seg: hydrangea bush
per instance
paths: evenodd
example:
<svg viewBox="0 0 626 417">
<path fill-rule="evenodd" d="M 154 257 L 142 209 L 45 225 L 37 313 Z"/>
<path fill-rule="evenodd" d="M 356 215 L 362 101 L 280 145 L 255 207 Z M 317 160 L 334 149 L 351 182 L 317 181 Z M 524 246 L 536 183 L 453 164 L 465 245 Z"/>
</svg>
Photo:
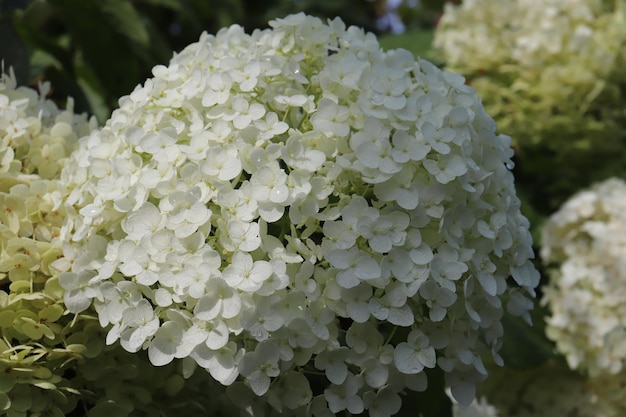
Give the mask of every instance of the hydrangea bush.
<svg viewBox="0 0 626 417">
<path fill-rule="evenodd" d="M 40 84 L 39 91 L 17 85 L 13 72 L 0 76 L 0 384 L 0 415 L 11 417 L 76 415 L 101 416 L 148 416 L 201 411 L 220 409 L 224 402 L 217 397 L 205 402 L 204 391 L 219 390 L 208 381 L 197 377 L 186 384 L 175 364 L 156 369 L 145 355 L 131 355 L 120 346 L 105 346 L 106 333 L 99 324 L 96 312 L 90 309 L 75 315 L 69 313 L 64 303 L 64 291 L 59 283 L 58 274 L 68 263 L 63 257 L 60 230 L 65 217 L 64 194 L 58 180 L 62 168 L 77 145 L 79 137 L 96 129 L 95 119 L 74 113 L 72 98 L 68 99 L 66 109 L 61 109 L 46 97 L 51 88 L 49 83 Z"/>
<path fill-rule="evenodd" d="M 547 336 L 556 342 L 557 348 L 566 358 L 570 367 L 587 371 L 592 375 L 624 373 L 626 345 L 626 290 L 624 284 L 626 280 L 624 264 L 626 260 L 626 183 L 620 179 L 612 178 L 578 193 L 565 203 L 559 211 L 554 214 L 543 228 L 542 257 L 551 267 L 551 280 L 545 291 L 543 302 L 549 306 L 551 314 L 547 321 Z"/>
<path fill-rule="evenodd" d="M 593 182 L 626 172 L 622 163 L 626 155 L 626 115 L 623 104 L 626 96 L 626 73 L 622 70 L 626 64 L 626 6 L 622 0 L 468 0 L 459 5 L 448 4 L 435 33 L 434 45 L 449 70 L 465 75 L 481 97 L 488 113 L 497 121 L 499 128 L 511 135 L 517 148 L 518 179 L 527 183 L 533 206 L 552 214 L 569 195 Z"/>
<path fill-rule="evenodd" d="M 61 175 L 67 191 L 67 219 L 62 230 L 66 268 L 59 276 L 68 309 L 75 314 L 94 307 L 109 344 L 119 343 L 128 352 L 146 351 L 153 365 L 163 366 L 181 358 L 185 376 L 199 367 L 207 370 L 251 414 L 259 412 L 323 416 L 344 412 L 388 417 L 401 409 L 401 392 L 426 389 L 426 370 L 439 367 L 457 400 L 467 404 L 474 398 L 474 384 L 487 376 L 482 357 L 489 351 L 499 363 L 503 308 L 528 319 L 539 276 L 532 263 L 531 237 L 513 186 L 510 137 L 496 134 L 496 126 L 463 78 L 441 70 L 403 50 L 383 52 L 374 36 L 335 19 L 327 23 L 301 14 L 270 22 L 271 28 L 247 34 L 236 24 L 213 35 L 204 34 L 165 65 L 153 68 L 154 76 L 125 97 L 104 127 L 84 138 Z"/>
</svg>

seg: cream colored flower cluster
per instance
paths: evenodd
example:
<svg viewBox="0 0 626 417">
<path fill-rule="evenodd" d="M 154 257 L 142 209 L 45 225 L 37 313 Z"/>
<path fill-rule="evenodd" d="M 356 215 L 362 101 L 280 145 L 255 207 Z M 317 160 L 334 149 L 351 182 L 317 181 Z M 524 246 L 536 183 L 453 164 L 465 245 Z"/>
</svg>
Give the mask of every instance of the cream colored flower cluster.
<svg viewBox="0 0 626 417">
<path fill-rule="evenodd" d="M 503 308 L 526 318 L 540 277 L 532 264 L 531 237 L 512 183 L 510 138 L 496 135 L 495 122 L 485 113 L 474 91 L 458 76 L 442 71 L 405 51 L 382 52 L 375 37 L 336 19 L 326 23 L 301 14 L 270 22 L 272 28 L 247 34 L 237 25 L 222 30 L 214 36 L 206 34 L 174 57 L 168 66 L 155 66 L 152 77 L 123 99 L 106 126 L 84 138 L 61 177 L 68 190 L 68 219 L 64 226 L 66 265 L 59 279 L 66 291 L 65 304 L 76 314 L 94 305 L 102 326 L 108 328 L 107 344 L 119 342 L 129 352 L 145 351 L 157 367 L 182 358 L 189 374 L 196 365 L 207 370 L 215 380 L 252 394 L 239 402 L 250 410 L 269 404 L 285 413 L 308 413 L 318 416 L 345 411 L 386 417 L 399 411 L 403 389 L 425 389 L 427 368 L 441 367 L 456 399 L 467 404 L 474 398 L 474 383 L 487 377 L 481 356 L 488 351 L 499 361 Z M 324 377 L 326 389 L 313 393 L 308 378 Z"/>
<path fill-rule="evenodd" d="M 623 68 L 626 62 L 626 9 L 622 2 L 610 0 L 468 0 L 459 5 L 448 4 L 436 30 L 434 45 L 449 70 L 465 75 L 481 97 L 489 114 L 498 122 L 499 127 L 512 136 L 515 142 L 523 146 L 542 144 L 560 154 L 585 149 L 612 154 L 621 149 L 617 143 L 624 134 L 624 112 L 616 111 L 620 98 L 620 91 L 626 83 Z"/>
<path fill-rule="evenodd" d="M 211 413 L 231 408 L 221 386 L 198 376 L 186 382 L 175 364 L 168 367 L 154 367 L 143 355 L 131 355 L 120 347 L 104 345 L 106 333 L 99 325 L 95 311 L 89 309 L 78 315 L 69 314 L 64 302 L 64 291 L 58 282 L 59 268 L 66 264 L 59 235 L 65 218 L 64 193 L 59 184 L 60 169 L 66 164 L 80 137 L 96 128 L 95 119 L 74 113 L 70 98 L 66 109 L 60 109 L 46 96 L 50 90 L 49 84 L 40 85 L 39 91 L 17 85 L 13 72 L 0 75 L 0 266 L 0 415 L 11 417 L 72 415 L 77 409 L 91 416 L 152 416 L 163 413 L 187 415 L 202 411 Z M 207 398 L 207 391 L 218 392 L 221 398 Z"/>
<path fill-rule="evenodd" d="M 552 270 L 550 283 L 545 290 L 543 302 L 548 305 L 552 313 L 548 319 L 547 336 L 556 342 L 558 350 L 565 355 L 571 368 L 588 371 L 592 376 L 623 372 L 626 356 L 626 227 L 626 183 L 619 179 L 610 179 L 577 194 L 564 204 L 549 220 L 543 229 L 542 257 Z"/>
<path fill-rule="evenodd" d="M 62 414 L 72 409 L 76 402 L 72 397 L 72 389 L 63 375 L 66 365 L 79 359 L 83 346 L 63 344 L 62 334 L 69 334 L 63 301 L 63 291 L 54 275 L 51 264 L 63 254 L 59 238 L 64 216 L 61 193 L 55 179 L 75 148 L 78 136 L 89 132 L 95 128 L 95 119 L 88 121 L 86 116 L 74 114 L 70 99 L 66 110 L 59 109 L 54 102 L 46 98 L 50 84 L 40 84 L 40 93 L 27 87 L 18 87 L 13 72 L 0 76 L 0 373 L 0 413 L 7 412 L 11 415 L 25 415 L 17 412 Z"/>
<path fill-rule="evenodd" d="M 13 184 L 9 177 L 21 177 L 28 174 L 33 174 L 42 179 L 53 179 L 58 177 L 70 154 L 75 148 L 79 137 L 87 134 L 96 127 L 95 117 L 88 121 L 85 115 L 78 115 L 73 112 L 73 99 L 68 97 L 67 108 L 61 111 L 53 101 L 46 98 L 50 90 L 50 83 L 44 83 L 39 86 L 39 91 L 17 85 L 14 75 L 3 74 L 0 86 L 0 186 L 5 190 Z"/>
<path fill-rule="evenodd" d="M 513 71 L 522 73 L 532 68 L 554 69 L 548 67 L 561 62 L 564 68 L 572 61 L 583 57 L 590 65 L 587 69 L 590 74 L 605 74 L 612 66 L 620 39 L 605 39 L 609 35 L 596 30 L 602 24 L 612 23 L 607 15 L 598 22 L 598 17 L 604 14 L 608 0 L 547 0 L 539 2 L 535 0 L 468 0 L 459 5 L 447 4 L 436 32 L 435 47 L 441 51 L 448 68 L 465 73 L 470 72 Z"/>
<path fill-rule="evenodd" d="M 65 110 L 59 109 L 54 102 L 46 98 L 51 86 L 47 83 L 40 85 L 40 91 L 18 86 L 13 72 L 1 75 L 0 84 L 0 282 L 3 286 L 0 292 L 0 328 L 4 337 L 0 344 L 2 362 L 9 367 L 33 361 L 32 357 L 47 352 L 46 348 L 32 352 L 33 346 L 28 343 L 23 349 L 14 347 L 11 342 L 29 340 L 35 344 L 41 339 L 51 342 L 62 329 L 57 323 L 65 310 L 62 304 L 62 290 L 51 276 L 50 263 L 63 255 L 58 237 L 64 218 L 61 194 L 56 180 L 78 141 L 78 137 L 91 131 L 97 126 L 94 118 L 88 121 L 86 115 L 76 115 L 73 110 L 73 101 L 69 99 Z M 45 381 L 51 377 L 48 369 L 33 362 Z M 67 356 L 73 357 L 70 349 Z"/>
</svg>

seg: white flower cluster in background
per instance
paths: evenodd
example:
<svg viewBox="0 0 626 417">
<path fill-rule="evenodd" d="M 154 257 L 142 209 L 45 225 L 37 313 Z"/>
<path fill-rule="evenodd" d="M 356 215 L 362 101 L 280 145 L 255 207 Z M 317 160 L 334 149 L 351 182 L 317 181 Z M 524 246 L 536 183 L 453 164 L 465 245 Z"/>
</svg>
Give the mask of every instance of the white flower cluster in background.
<svg viewBox="0 0 626 417">
<path fill-rule="evenodd" d="M 614 158 L 620 160 L 624 121 L 619 92 L 626 83 L 623 68 L 626 61 L 626 6 L 623 1 L 602 0 L 468 0 L 459 5 L 448 4 L 436 30 L 433 44 L 448 70 L 463 74 L 482 99 L 487 112 L 497 121 L 500 129 L 513 137 L 516 146 L 546 146 L 554 155 L 554 167 L 557 172 L 567 169 L 568 162 L 584 160 L 583 151 L 597 154 L 595 160 Z M 572 175 L 559 176 L 555 174 L 546 194 L 558 194 L 559 182 L 569 182 Z M 524 165 L 522 157 L 519 165 L 526 171 L 533 171 L 535 167 Z M 594 166 L 588 170 L 601 172 L 603 168 Z M 607 178 L 599 174 L 598 179 Z"/>
<path fill-rule="evenodd" d="M 9 290 L 12 302 L 15 295 L 25 292 L 33 292 L 34 285 L 44 282 L 52 275 L 47 265 L 61 255 L 60 243 L 58 239 L 64 218 L 63 197 L 58 188 L 58 179 L 62 167 L 66 165 L 72 152 L 77 146 L 79 136 L 87 134 L 97 128 L 95 118 L 88 119 L 85 114 L 74 114 L 72 98 L 68 98 L 67 109 L 59 109 L 55 103 L 46 97 L 50 89 L 50 83 L 42 83 L 37 90 L 17 85 L 14 72 L 10 70 L 9 74 L 2 72 L 0 76 L 0 282 L 7 278 L 11 283 Z"/>
<path fill-rule="evenodd" d="M 397 413 L 401 406 L 400 392 L 426 388 L 426 368 L 441 367 L 456 399 L 467 404 L 474 399 L 474 384 L 487 376 L 481 357 L 490 351 L 498 362 L 503 330 L 500 321 L 504 308 L 527 319 L 539 276 L 532 263 L 531 237 L 514 190 L 509 137 L 496 135 L 495 122 L 485 113 L 474 91 L 459 76 L 444 72 L 402 50 L 382 52 L 375 37 L 336 19 L 328 22 L 300 14 L 270 22 L 272 28 L 247 34 L 234 25 L 185 48 L 168 65 L 153 68 L 154 77 L 120 100 L 120 107 L 102 129 L 84 138 L 62 177 L 68 192 L 68 218 L 62 233 L 68 242 L 60 278 L 68 308 L 76 314 L 94 304 L 102 326 L 108 326 L 107 343 L 119 342 L 130 353 L 146 349 L 154 366 L 184 358 L 187 374 L 197 365 L 234 391 L 254 393 L 238 402 L 250 410 L 268 403 L 285 414 L 297 409 L 319 417 L 346 411 L 384 417 Z M 310 379 L 321 380 L 326 389 L 313 393 Z"/>
<path fill-rule="evenodd" d="M 518 73 L 516 67 L 545 69 L 555 63 L 560 64 L 563 70 L 569 68 L 567 62 L 574 61 L 576 65 L 584 56 L 589 74 L 604 73 L 612 68 L 616 44 L 622 39 L 610 39 L 609 34 L 595 29 L 605 27 L 609 22 L 597 20 L 605 11 L 605 5 L 614 1 L 600 0 L 467 0 L 458 5 L 447 3 L 436 33 L 434 46 L 442 52 L 448 68 L 489 72 L 494 66 L 506 73 L 505 67 L 509 64 L 511 72 Z M 546 77 L 551 78 L 559 74 L 547 73 Z M 556 72 L 557 67 L 548 69 Z"/>
<path fill-rule="evenodd" d="M 547 336 L 555 341 L 558 349 L 566 358 L 571 368 L 589 371 L 590 375 L 615 374 L 623 371 L 626 354 L 626 183 L 620 179 L 613 178 L 597 184 L 590 189 L 578 193 L 565 203 L 549 220 L 543 229 L 542 258 L 552 269 L 550 284 L 545 289 L 543 302 L 548 305 L 552 314 L 548 319 Z"/>
<path fill-rule="evenodd" d="M 87 121 L 86 115 L 75 114 L 73 110 L 73 98 L 68 98 L 65 110 L 59 109 L 55 103 L 47 98 L 51 85 L 47 82 L 41 84 L 38 91 L 22 86 L 18 86 L 12 69 L 7 75 L 2 68 L 2 79 L 0 83 L 0 187 L 7 190 L 11 185 L 11 177 L 15 182 L 19 178 L 26 180 L 35 178 L 46 179 L 57 179 L 61 170 L 67 161 L 71 152 L 76 148 L 78 137 L 86 135 L 96 128 L 97 123 L 94 117 Z"/>
</svg>

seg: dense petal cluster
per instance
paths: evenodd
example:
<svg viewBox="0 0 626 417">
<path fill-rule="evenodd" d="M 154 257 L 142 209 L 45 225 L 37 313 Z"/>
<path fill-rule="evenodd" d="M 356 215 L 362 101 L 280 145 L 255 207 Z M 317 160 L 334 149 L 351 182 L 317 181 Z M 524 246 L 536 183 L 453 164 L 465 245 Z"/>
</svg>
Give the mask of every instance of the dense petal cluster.
<svg viewBox="0 0 626 417">
<path fill-rule="evenodd" d="M 168 66 L 155 66 L 152 77 L 120 101 L 120 107 L 102 129 L 84 138 L 61 177 L 68 192 L 65 229 L 67 269 L 59 276 L 68 308 L 76 314 L 93 304 L 102 326 L 108 326 L 107 344 L 118 342 L 129 352 L 146 350 L 153 364 L 162 366 L 182 357 L 188 373 L 197 365 L 242 396 L 238 402 L 249 411 L 268 404 L 284 413 L 300 409 L 317 416 L 343 411 L 388 417 L 401 407 L 400 391 L 425 389 L 427 368 L 441 367 L 456 399 L 467 404 L 474 398 L 474 384 L 487 376 L 481 357 L 490 350 L 498 361 L 502 333 L 501 318 L 505 302 L 511 312 L 527 318 L 539 277 L 531 262 L 532 253 L 528 221 L 521 215 L 510 169 L 510 138 L 496 135 L 494 121 L 485 113 L 474 91 L 458 76 L 440 70 L 402 50 L 382 52 L 375 37 L 336 19 L 327 23 L 301 14 L 270 22 L 272 28 L 247 34 L 236 24 L 213 35 L 206 34 L 174 57 Z M 327 389 L 313 393 L 306 375 L 325 375 Z"/>
<path fill-rule="evenodd" d="M 620 172 L 625 156 L 626 116 L 622 110 L 626 85 L 626 8 L 623 2 L 610 0 L 470 0 L 458 5 L 448 4 L 436 30 L 434 44 L 447 69 L 465 75 L 483 100 L 486 111 L 498 122 L 499 128 L 511 135 L 516 145 L 522 148 L 519 156 L 521 174 L 542 179 L 532 181 L 533 194 L 550 200 L 550 212 L 554 211 L 563 200 L 591 181 L 599 181 Z"/>
<path fill-rule="evenodd" d="M 54 275 L 53 262 L 63 255 L 59 236 L 64 217 L 61 194 L 56 179 L 82 134 L 88 133 L 96 127 L 95 120 L 88 120 L 86 115 L 74 115 L 71 98 L 64 111 L 45 96 L 50 89 L 49 83 L 40 85 L 40 91 L 18 86 L 13 72 L 0 75 L 0 370 L 2 377 L 0 388 L 0 413 L 14 416 L 41 413 L 52 415 L 62 415 L 76 405 L 70 384 L 63 376 L 64 369 L 79 358 L 82 346 L 63 343 L 63 336 L 69 333 L 69 321 L 63 302 L 63 291 Z"/>
<path fill-rule="evenodd" d="M 549 306 L 552 315 L 548 318 L 547 336 L 556 342 L 557 348 L 566 358 L 571 368 L 589 371 L 592 375 L 624 373 L 626 341 L 626 312 L 624 308 L 626 304 L 626 274 L 624 264 L 626 257 L 626 184 L 623 180 L 612 178 L 578 193 L 565 203 L 549 220 L 543 229 L 542 259 L 552 267 L 551 281 L 545 290 L 543 302 Z"/>
<path fill-rule="evenodd" d="M 603 79 L 612 68 L 617 51 L 613 48 L 619 45 L 619 39 L 608 38 L 608 34 L 598 30 L 600 23 L 612 23 L 608 15 L 598 19 L 614 2 L 602 0 L 549 0 L 539 2 L 535 0 L 469 0 L 457 5 L 448 3 L 437 29 L 435 45 L 444 54 L 447 65 L 458 70 L 470 70 L 474 72 L 497 70 L 506 63 L 512 66 L 522 66 L 517 71 L 554 65 L 557 60 L 565 58 L 561 70 L 576 63 L 571 61 L 583 54 L 591 66 L 579 69 L 598 75 Z"/>
<path fill-rule="evenodd" d="M 66 110 L 59 109 L 54 102 L 46 98 L 50 90 L 50 84 L 46 82 L 39 85 L 39 92 L 30 88 L 17 85 L 14 74 L 3 74 L 0 83 L 0 184 L 3 190 L 18 182 L 18 178 L 31 179 L 55 179 L 59 177 L 61 168 L 65 165 L 70 154 L 76 147 L 78 137 L 88 134 L 96 127 L 95 118 L 88 120 L 86 116 L 73 113 L 73 98 L 68 98 Z M 26 175 L 37 175 L 30 178 Z"/>
<path fill-rule="evenodd" d="M 95 120 L 74 113 L 71 98 L 64 110 L 45 97 L 50 88 L 48 84 L 40 85 L 39 91 L 17 85 L 14 73 L 0 76 L 0 245 L 0 415 L 11 417 L 66 416 L 78 409 L 92 417 L 121 416 L 188 415 L 195 413 L 228 409 L 219 398 L 207 398 L 205 391 L 221 392 L 206 379 L 197 377 L 186 384 L 176 366 L 155 368 L 145 356 L 128 354 L 121 346 L 105 346 L 106 333 L 99 324 L 95 312 L 91 309 L 75 315 L 69 313 L 64 303 L 64 291 L 59 282 L 59 271 L 67 268 L 59 235 L 66 214 L 62 201 L 64 196 L 58 182 L 61 168 L 66 164 L 80 137 L 96 128 Z"/>
</svg>

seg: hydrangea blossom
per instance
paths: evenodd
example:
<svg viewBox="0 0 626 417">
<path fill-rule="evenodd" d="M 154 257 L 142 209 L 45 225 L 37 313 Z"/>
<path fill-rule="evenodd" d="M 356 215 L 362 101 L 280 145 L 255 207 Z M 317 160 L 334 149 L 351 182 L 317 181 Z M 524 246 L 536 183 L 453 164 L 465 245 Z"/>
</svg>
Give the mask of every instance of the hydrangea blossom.
<svg viewBox="0 0 626 417">
<path fill-rule="evenodd" d="M 120 107 L 102 129 L 82 139 L 61 179 L 68 192 L 66 203 L 69 214 L 63 229 L 70 266 L 59 279 L 66 284 L 68 308 L 75 313 L 93 304 L 103 326 L 108 326 L 107 344 L 119 341 L 128 351 L 146 350 L 155 366 L 182 358 L 187 375 L 198 365 L 245 400 L 238 401 L 249 411 L 270 404 L 275 410 L 304 412 L 318 416 L 345 411 L 385 416 L 398 412 L 403 389 L 425 389 L 427 368 L 441 367 L 457 399 L 471 403 L 475 383 L 487 377 L 481 356 L 490 351 L 497 360 L 502 334 L 500 319 L 506 303 L 526 319 L 539 276 L 532 266 L 531 237 L 512 183 L 510 138 L 495 133 L 496 127 L 462 77 L 445 72 L 403 50 L 383 52 L 374 36 L 335 19 L 326 23 L 300 13 L 270 22 L 271 28 L 247 34 L 237 25 L 207 35 L 174 56 L 169 65 L 154 67 L 153 76 L 120 101 Z M 306 377 L 310 373 L 327 377 L 327 388 L 314 394 Z"/>
<path fill-rule="evenodd" d="M 610 70 L 611 50 L 603 49 L 593 51 L 589 50 L 595 43 L 605 41 L 598 33 L 593 33 L 597 23 L 595 20 L 609 2 L 604 0 L 549 0 L 540 2 L 543 7 L 536 7 L 540 4 L 535 0 L 468 0 L 459 4 L 447 3 L 436 33 L 435 45 L 445 56 L 447 65 L 459 69 L 478 71 L 487 71 L 499 66 L 507 60 L 513 60 L 516 65 L 520 64 L 528 68 L 551 64 L 556 57 L 573 57 L 570 52 L 595 53 L 600 62 L 596 61 L 590 71 L 598 70 L 605 71 Z M 478 25 L 478 21 L 491 23 L 488 25 Z M 493 37 L 492 33 L 501 33 L 500 37 Z"/>
<path fill-rule="evenodd" d="M 82 262 L 80 252 L 63 251 L 60 228 L 64 220 L 63 191 L 59 185 L 60 168 L 66 164 L 80 137 L 97 128 L 95 119 L 74 113 L 72 99 L 68 99 L 66 108 L 62 109 L 45 96 L 50 90 L 50 83 L 40 83 L 39 90 L 18 86 L 13 71 L 0 75 L 0 153 L 2 157 L 0 172 L 0 413 L 4 416 L 62 416 L 66 415 L 115 416 L 193 415 L 199 412 L 224 415 L 233 408 L 219 383 L 197 374 L 185 382 L 178 363 L 156 368 L 148 359 L 148 354 L 130 354 L 119 345 L 105 346 L 105 332 L 99 324 L 94 309 L 88 309 L 77 315 L 70 314 L 64 301 L 64 291 L 59 282 L 59 272 L 68 270 L 71 262 Z M 122 290 L 128 300 L 138 296 L 126 282 L 101 288 L 102 295 L 111 300 L 106 313 L 116 317 L 124 311 L 114 303 L 125 303 L 116 292 Z M 63 282 L 72 288 L 65 295 L 71 306 L 80 305 L 84 281 L 83 276 Z M 207 391 L 221 394 L 208 398 Z M 162 339 L 166 331 L 162 331 L 156 335 Z"/>
<path fill-rule="evenodd" d="M 84 347 L 77 344 L 64 344 L 63 336 L 71 333 L 68 317 L 63 302 L 63 292 L 55 275 L 54 262 L 62 256 L 60 229 L 64 219 L 64 210 L 58 180 L 61 168 L 67 163 L 70 153 L 77 145 L 78 137 L 88 133 L 96 127 L 95 119 L 88 120 L 87 116 L 73 113 L 73 100 L 68 100 L 66 109 L 61 109 L 46 97 L 51 88 L 49 83 L 39 84 L 39 91 L 18 85 L 13 70 L 5 75 L 3 67 L 0 79 L 0 372 L 2 376 L 0 391 L 0 412 L 4 415 L 24 415 L 32 413 L 45 413 L 51 415 L 61 415 L 72 410 L 76 403 L 70 383 L 64 376 L 65 369 L 81 357 Z"/>
<path fill-rule="evenodd" d="M 539 197 L 532 207 L 547 207 L 546 213 L 555 212 L 562 202 L 580 188 L 626 171 L 622 162 L 625 158 L 626 118 L 623 111 L 623 92 L 626 86 L 626 9 L 623 2 L 610 0 L 468 0 L 456 5 L 448 3 L 435 33 L 434 46 L 447 69 L 464 75 L 482 99 L 486 110 L 497 122 L 500 129 L 512 136 L 515 145 L 519 147 L 517 173 L 529 183 L 528 195 Z"/>
<path fill-rule="evenodd" d="M 55 103 L 47 98 L 51 85 L 47 82 L 39 84 L 39 91 L 17 85 L 14 73 L 5 74 L 3 68 L 0 83 L 0 170 L 3 190 L 7 190 L 14 184 L 38 179 L 49 180 L 57 179 L 71 152 L 75 149 L 78 138 L 94 130 L 96 126 L 95 117 L 88 120 L 86 115 L 75 114 L 73 110 L 73 98 L 68 98 L 66 110 L 60 109 Z M 7 178 L 11 176 L 17 178 L 12 182 Z"/>
<path fill-rule="evenodd" d="M 547 336 L 556 342 L 557 349 L 566 357 L 571 368 L 585 370 L 593 375 L 616 374 L 624 371 L 626 346 L 626 315 L 623 307 L 626 299 L 624 263 L 626 259 L 626 200 L 626 183 L 620 179 L 613 178 L 597 184 L 591 188 L 580 192 L 567 201 L 549 220 L 543 229 L 542 259 L 552 268 L 551 280 L 545 291 L 543 302 L 549 306 L 552 315 L 547 319 Z"/>
</svg>

